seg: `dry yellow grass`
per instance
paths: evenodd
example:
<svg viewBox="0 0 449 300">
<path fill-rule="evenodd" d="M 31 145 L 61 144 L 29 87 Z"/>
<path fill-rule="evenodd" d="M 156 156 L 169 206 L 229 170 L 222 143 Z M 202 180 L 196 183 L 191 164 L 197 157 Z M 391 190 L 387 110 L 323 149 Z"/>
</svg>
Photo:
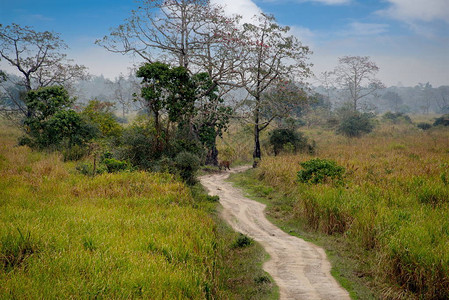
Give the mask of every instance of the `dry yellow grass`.
<svg viewBox="0 0 449 300">
<path fill-rule="evenodd" d="M 329 234 L 341 234 L 348 242 L 367 250 L 371 257 L 373 272 L 380 282 L 390 282 L 389 287 L 384 290 L 383 295 L 387 298 L 400 298 L 419 297 L 429 299 L 445 299 L 449 296 L 449 130 L 445 127 L 423 132 L 408 125 L 382 125 L 373 133 L 358 139 L 348 139 L 323 130 L 311 130 L 306 133 L 317 141 L 317 153 L 313 155 L 304 154 L 273 157 L 265 156 L 256 172 L 256 176 L 266 184 L 297 199 L 293 208 L 296 218 L 304 220 L 310 228 Z M 314 157 L 333 159 L 346 169 L 345 186 L 335 186 L 331 184 L 317 185 L 299 184 L 296 180 L 300 162 L 308 160 Z"/>
</svg>

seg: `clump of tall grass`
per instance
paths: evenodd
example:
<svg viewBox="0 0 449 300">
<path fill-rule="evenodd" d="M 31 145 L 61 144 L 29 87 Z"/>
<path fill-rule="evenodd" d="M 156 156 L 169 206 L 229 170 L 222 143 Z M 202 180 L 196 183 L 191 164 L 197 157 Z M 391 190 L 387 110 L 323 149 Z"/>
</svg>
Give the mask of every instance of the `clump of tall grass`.
<svg viewBox="0 0 449 300">
<path fill-rule="evenodd" d="M 17 227 L 17 232 L 9 232 L 5 235 L 1 237 L 0 244 L 0 263 L 2 268 L 4 272 L 9 272 L 16 268 L 23 266 L 28 258 L 37 252 L 39 248 L 38 244 L 31 236 L 30 232 L 23 234 Z"/>
</svg>

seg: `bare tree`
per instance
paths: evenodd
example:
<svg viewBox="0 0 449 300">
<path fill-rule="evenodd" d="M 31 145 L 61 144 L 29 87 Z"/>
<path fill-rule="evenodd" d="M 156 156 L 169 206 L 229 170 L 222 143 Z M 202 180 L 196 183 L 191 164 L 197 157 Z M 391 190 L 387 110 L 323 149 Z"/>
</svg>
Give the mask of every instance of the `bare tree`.
<svg viewBox="0 0 449 300">
<path fill-rule="evenodd" d="M 254 161 L 253 166 L 257 166 L 257 161 L 261 158 L 260 137 L 260 132 L 266 128 L 276 117 L 281 116 L 281 111 L 285 111 L 287 107 L 274 109 L 271 110 L 272 114 L 267 118 L 263 118 L 262 113 L 264 106 L 268 103 L 277 103 L 270 101 L 274 99 L 270 88 L 284 84 L 293 81 L 300 81 L 310 75 L 309 64 L 307 63 L 308 55 L 311 53 L 308 47 L 302 45 L 300 41 L 293 36 L 288 35 L 289 27 L 282 27 L 277 24 L 274 17 L 262 14 L 256 18 L 256 24 L 244 24 L 244 39 L 246 42 L 243 46 L 247 53 L 245 62 L 240 68 L 240 73 L 241 79 L 249 96 L 247 103 L 251 112 L 251 120 L 254 127 L 254 146 L 253 157 Z M 277 98 L 279 95 L 279 91 L 274 90 Z"/>
<path fill-rule="evenodd" d="M 27 26 L 23 27 L 16 24 L 5 26 L 0 25 L 0 56 L 12 66 L 17 69 L 22 76 L 22 80 L 16 84 L 23 86 L 26 92 L 36 88 L 54 85 L 68 85 L 76 79 L 87 77 L 85 66 L 74 64 L 61 52 L 68 48 L 57 33 L 46 31 L 42 32 L 38 32 Z M 13 109 L 17 111 L 21 111 L 29 116 L 31 112 L 27 108 L 22 99 L 10 99 L 13 103 Z"/>
<path fill-rule="evenodd" d="M 348 99 L 352 104 L 352 107 L 355 112 L 358 108 L 358 104 L 361 99 L 367 96 L 375 94 L 375 92 L 384 87 L 383 83 L 375 77 L 379 69 L 375 62 L 371 61 L 369 56 L 346 56 L 339 58 L 339 65 L 335 68 L 334 73 L 336 77 L 336 81 L 341 88 L 347 93 Z"/>
<path fill-rule="evenodd" d="M 325 91 L 325 95 L 328 101 L 330 101 L 331 97 L 331 93 L 335 90 L 335 82 L 333 78 L 333 72 L 327 71 L 320 73 L 318 77 L 316 78 L 320 84 L 321 84 Z"/>
<path fill-rule="evenodd" d="M 237 64 L 243 60 L 233 45 L 239 42 L 238 31 L 235 27 L 238 17 L 230 18 L 225 16 L 221 7 L 211 5 L 208 0 L 160 0 L 150 1 L 138 0 L 139 5 L 138 9 L 134 10 L 124 24 L 120 25 L 107 36 L 95 42 L 111 52 L 136 55 L 150 63 L 161 61 L 171 65 L 185 67 L 190 73 L 207 72 L 214 85 L 210 88 L 227 83 L 231 83 Z"/>
<path fill-rule="evenodd" d="M 133 95 L 138 90 L 134 90 L 129 78 L 127 79 L 121 73 L 118 78 L 115 79 L 115 81 L 110 83 L 113 90 L 114 94 L 115 101 L 119 104 L 123 119 L 126 115 L 131 109 L 132 103 L 134 98 Z"/>
</svg>

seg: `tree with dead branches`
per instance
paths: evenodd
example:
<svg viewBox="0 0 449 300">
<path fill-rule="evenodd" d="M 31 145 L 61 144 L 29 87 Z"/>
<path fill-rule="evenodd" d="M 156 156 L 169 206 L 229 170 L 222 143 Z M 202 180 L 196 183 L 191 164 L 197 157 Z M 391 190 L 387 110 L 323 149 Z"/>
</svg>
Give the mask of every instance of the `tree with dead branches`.
<svg viewBox="0 0 449 300">
<path fill-rule="evenodd" d="M 24 88 L 26 92 L 42 87 L 57 85 L 66 86 L 75 80 L 83 78 L 87 76 L 86 67 L 74 63 L 62 52 L 68 48 L 67 46 L 57 33 L 47 31 L 41 32 L 35 31 L 31 27 L 14 24 L 6 26 L 0 25 L 0 56 L 20 73 L 21 77 L 20 81 L 14 83 Z M 12 98 L 8 109 L 23 113 L 26 116 L 31 116 L 32 112 L 26 106 L 22 98 Z"/>
<path fill-rule="evenodd" d="M 379 70 L 379 67 L 367 56 L 346 56 L 339 58 L 339 65 L 333 70 L 336 78 L 336 82 L 345 93 L 352 105 L 353 111 L 357 111 L 359 102 L 363 98 L 374 94 L 379 90 L 385 87 L 381 81 L 375 77 Z"/>
<path fill-rule="evenodd" d="M 273 16 L 262 14 L 256 18 L 255 24 L 244 24 L 244 36 L 245 44 L 242 46 L 247 53 L 245 61 L 239 69 L 240 79 L 249 96 L 246 102 L 250 112 L 250 119 L 254 127 L 254 138 L 253 165 L 256 166 L 261 157 L 260 138 L 260 132 L 269 126 L 272 120 L 286 114 L 294 99 L 299 100 L 303 98 L 299 90 L 297 96 L 292 96 L 291 92 L 295 90 L 293 82 L 300 82 L 310 75 L 310 65 L 307 61 L 311 51 L 292 35 L 288 35 L 289 27 L 283 27 L 277 24 Z M 263 110 L 272 112 L 266 119 L 262 114 Z M 286 88 L 283 92 L 281 87 Z"/>
</svg>

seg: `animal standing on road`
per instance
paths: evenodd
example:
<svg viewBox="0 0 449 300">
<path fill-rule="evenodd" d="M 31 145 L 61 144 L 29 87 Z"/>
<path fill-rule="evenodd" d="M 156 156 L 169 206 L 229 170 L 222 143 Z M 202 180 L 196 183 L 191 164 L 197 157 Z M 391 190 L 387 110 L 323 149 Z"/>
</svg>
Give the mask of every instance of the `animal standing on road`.
<svg viewBox="0 0 449 300">
<path fill-rule="evenodd" d="M 219 170 L 221 171 L 223 167 L 225 171 L 226 169 L 230 170 L 230 162 L 228 161 L 220 161 L 219 164 Z"/>
</svg>

